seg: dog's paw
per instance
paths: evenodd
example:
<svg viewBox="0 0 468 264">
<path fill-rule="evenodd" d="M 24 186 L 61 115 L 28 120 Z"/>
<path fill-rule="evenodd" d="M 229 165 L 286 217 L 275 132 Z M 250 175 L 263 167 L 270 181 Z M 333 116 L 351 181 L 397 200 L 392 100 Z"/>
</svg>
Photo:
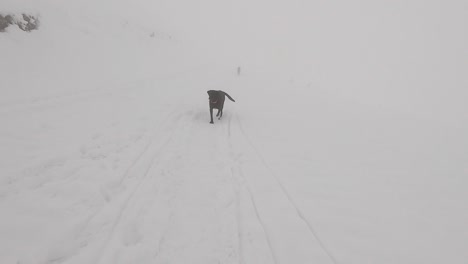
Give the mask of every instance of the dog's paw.
<svg viewBox="0 0 468 264">
<path fill-rule="evenodd" d="M 211 120 L 210 124 L 214 124 L 213 120 L 212 122 Z"/>
</svg>

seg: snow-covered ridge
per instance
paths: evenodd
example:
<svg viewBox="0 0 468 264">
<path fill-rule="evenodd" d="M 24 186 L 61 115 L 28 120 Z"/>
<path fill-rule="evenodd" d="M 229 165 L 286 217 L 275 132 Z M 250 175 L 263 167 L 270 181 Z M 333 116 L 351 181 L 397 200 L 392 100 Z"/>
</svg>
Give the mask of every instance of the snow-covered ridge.
<svg viewBox="0 0 468 264">
<path fill-rule="evenodd" d="M 146 66 L 148 61 L 166 61 L 163 57 L 170 57 L 173 42 L 177 38 L 167 32 L 162 25 L 152 21 L 153 17 L 149 12 L 138 12 L 127 6 L 123 7 L 115 3 L 83 1 L 78 2 L 45 0 L 40 3 L 28 0 L 6 1 L 2 4 L 1 14 L 18 24 L 28 26 L 22 13 L 40 20 L 39 30 L 34 30 L 28 35 L 16 25 L 9 25 L 0 36 L 1 59 L 0 72 L 4 73 L 0 82 L 0 86 L 4 87 L 0 104 L 1 108 L 69 94 L 78 91 L 89 91 L 98 87 L 109 88 L 105 84 L 126 78 L 126 74 L 134 71 L 140 75 L 152 75 L 156 68 Z M 169 62 L 165 65 L 161 64 L 161 68 L 170 69 Z"/>
<path fill-rule="evenodd" d="M 10 26 L 18 26 L 21 30 L 29 32 L 29 31 L 33 30 L 37 30 L 39 26 L 39 16 L 37 15 L 33 15 L 26 13 L 17 14 L 11 13 L 0 13 L 0 32 L 5 32 L 6 29 Z"/>
<path fill-rule="evenodd" d="M 137 38 L 139 42 L 143 38 L 154 40 L 168 40 L 173 39 L 173 36 L 163 29 L 150 8 L 139 6 L 125 2 L 104 0 L 102 1 L 62 1 L 46 0 L 42 1 L 20 0 L 4 0 L 0 12 L 0 31 L 4 30 L 8 32 L 13 31 L 16 25 L 23 30 L 28 31 L 37 28 L 39 20 L 41 29 L 49 38 L 58 39 L 52 36 L 58 36 L 62 39 L 70 39 L 77 35 L 81 36 L 85 35 L 89 37 L 101 39 L 118 38 L 124 37 L 128 39 Z M 66 35 L 63 33 L 70 33 Z"/>
</svg>

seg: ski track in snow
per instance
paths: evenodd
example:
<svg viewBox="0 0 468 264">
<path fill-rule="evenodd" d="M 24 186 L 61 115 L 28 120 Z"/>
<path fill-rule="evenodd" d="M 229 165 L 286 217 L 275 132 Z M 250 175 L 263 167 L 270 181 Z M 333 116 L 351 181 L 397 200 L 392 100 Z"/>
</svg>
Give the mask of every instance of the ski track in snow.
<svg viewBox="0 0 468 264">
<path fill-rule="evenodd" d="M 255 199 L 255 198 L 250 187 L 246 184 L 246 180 L 244 175 L 242 171 L 241 165 L 232 157 L 234 152 L 231 139 L 231 128 L 232 118 L 230 115 L 228 123 L 228 143 L 232 161 L 231 161 L 234 165 L 231 171 L 233 178 L 237 178 L 237 182 L 242 182 L 241 187 L 244 187 L 247 191 L 251 204 L 254 210 L 256 219 L 260 225 L 264 234 L 272 259 L 273 263 L 278 263 L 276 255 L 272 245 L 271 239 L 269 233 L 265 224 L 262 218 L 259 213 Z M 243 239 L 242 230 L 239 235 L 240 242 L 239 249 L 242 255 L 243 250 L 242 239 Z M 239 227 L 241 225 L 240 220 L 241 216 L 238 216 Z M 236 198 L 239 200 L 239 197 Z M 240 188 L 239 186 L 236 188 Z M 239 193 L 239 191 L 236 192 Z M 239 203 L 239 201 L 236 202 Z"/>
<path fill-rule="evenodd" d="M 140 176 L 135 185 L 124 199 L 118 200 L 119 204 L 117 204 L 118 209 L 116 215 L 110 218 L 110 223 L 105 223 L 106 226 L 111 225 L 111 227 L 104 239 L 102 243 L 102 248 L 99 252 L 98 260 L 95 262 L 99 264 L 99 260 L 109 243 L 115 233 L 115 230 L 130 202 L 141 187 L 142 183 L 147 179 L 148 173 L 154 164 L 158 156 L 172 138 L 172 131 L 177 127 L 172 124 L 171 128 L 164 130 L 169 137 L 158 146 L 154 148 L 155 142 L 154 135 L 148 142 L 119 179 L 118 183 L 118 187 L 122 187 L 122 185 L 128 181 L 131 176 L 132 171 L 138 170 L 142 168 L 145 170 Z M 99 217 L 99 214 L 107 214 L 106 209 L 108 208 L 101 208 L 101 210 L 97 210 L 93 212 L 80 229 L 80 231 L 75 234 L 75 239 L 80 241 L 77 243 L 85 245 L 81 249 L 87 245 L 89 241 L 84 241 L 90 238 L 85 235 L 93 232 L 88 230 L 94 219 Z M 78 252 L 76 252 L 71 255 L 59 256 L 48 261 L 51 263 L 65 263 Z M 156 132 L 152 133 L 156 135 L 163 130 L 165 123 L 172 117 L 176 111 L 175 110 L 167 115 L 165 119 L 160 124 L 160 129 Z M 150 156 L 150 162 L 141 161 Z M 174 119 L 176 123 L 181 117 L 180 115 Z"/>
<path fill-rule="evenodd" d="M 180 166 L 172 166 L 171 163 L 178 162 L 194 142 L 192 138 L 193 131 L 185 126 L 194 126 L 193 121 L 179 114 L 175 120 L 171 119 L 170 129 L 163 129 L 165 135 L 169 137 L 156 148 L 150 142 L 140 154 L 125 173 L 120 182 L 125 182 L 132 171 L 141 171 L 138 181 L 132 190 L 128 192 L 127 198 L 118 200 L 119 204 L 114 205 L 119 208 L 113 217 L 108 218 L 100 229 L 105 235 L 84 238 L 89 240 L 84 244 L 101 244 L 93 263 L 129 263 L 122 260 L 118 261 L 118 251 L 120 238 L 132 221 L 137 221 L 146 216 L 135 212 L 143 210 L 137 201 L 152 200 L 149 204 L 154 204 L 158 198 L 166 201 L 170 211 L 166 225 L 167 225 L 154 242 L 155 251 L 151 253 L 151 259 L 157 263 L 165 263 L 175 257 L 171 253 L 176 247 L 165 247 L 166 243 L 179 243 L 171 237 L 171 233 L 175 232 L 179 215 L 184 214 L 185 206 L 182 206 L 176 210 L 174 206 L 178 201 L 185 199 L 174 194 L 174 190 L 180 188 L 190 188 L 190 186 L 175 187 L 183 182 L 177 181 L 173 182 L 169 178 L 178 176 L 174 170 Z M 168 188 L 173 190 L 168 195 L 172 197 L 158 197 L 158 192 L 152 192 L 147 186 L 157 186 L 156 182 L 158 178 L 169 181 Z M 79 258 L 72 257 L 81 254 L 76 252 L 71 256 L 61 256 L 51 259 L 49 263 L 80 263 Z M 222 263 L 244 263 L 231 260 L 235 257 L 227 257 Z M 83 233 L 91 233 L 85 226 L 78 236 L 83 236 Z M 87 255 L 92 255 L 92 253 L 85 253 L 87 245 L 78 250 Z M 105 215 L 100 212 L 91 218 L 104 218 L 98 215 Z M 88 219 L 86 226 L 91 226 L 92 220 Z M 158 169 L 165 173 L 154 175 Z M 206 219 L 202 222 L 210 223 L 210 219 Z M 218 161 L 223 162 L 225 157 L 221 157 Z M 216 237 L 216 234 L 211 234 L 207 237 Z M 141 238 L 131 244 L 138 244 Z M 149 162 L 139 162 L 148 158 Z M 218 263 L 215 260 L 207 263 Z M 175 152 L 170 149 L 180 149 Z M 211 187 L 216 189 L 216 184 Z M 164 252 L 169 252 L 166 257 Z M 148 211 L 146 215 L 152 215 Z M 203 260 L 198 263 L 206 263 Z M 145 167 L 139 169 L 134 167 Z M 218 177 L 214 174 L 210 176 Z M 237 253 L 228 253 L 234 255 Z M 216 153 L 220 156 L 215 148 Z"/>
<path fill-rule="evenodd" d="M 176 126 L 169 131 L 169 136 L 155 152 L 152 156 L 150 161 L 145 170 L 134 189 L 127 198 L 121 206 L 118 214 L 112 225 L 112 227 L 104 243 L 104 248 L 99 252 L 101 252 L 96 263 L 100 263 L 106 251 L 109 248 L 110 242 L 114 237 L 116 232 L 115 231 L 116 227 L 120 224 L 122 217 L 128 206 L 130 202 L 138 193 L 141 188 L 143 182 L 148 181 L 148 176 L 150 171 L 156 164 L 157 158 L 161 151 L 163 151 L 172 139 L 174 130 L 175 130 Z M 175 124 L 180 120 L 180 116 L 175 120 Z"/>
<path fill-rule="evenodd" d="M 311 223 L 304 215 L 302 211 L 294 200 L 284 185 L 276 175 L 268 164 L 263 156 L 258 149 L 252 142 L 242 125 L 242 123 L 238 116 L 236 116 L 238 123 L 238 125 L 245 139 L 255 152 L 258 157 L 269 173 L 274 179 L 275 181 L 280 187 L 283 193 L 294 208 L 296 212 L 298 217 L 306 224 L 309 231 L 314 238 L 319 244 L 320 246 L 334 264 L 338 263 L 335 258 L 330 251 L 325 245 L 318 235 L 316 230 L 313 227 Z"/>
<path fill-rule="evenodd" d="M 267 227 L 259 212 L 259 210 L 252 191 L 249 186 L 246 186 L 247 191 L 250 199 L 250 201 L 254 210 L 256 218 L 258 222 L 261 226 L 267 242 L 269 250 L 270 251 L 273 262 L 274 263 L 278 263 L 277 257 L 274 249 L 272 245 L 270 232 L 269 232 Z M 244 179 L 245 179 L 245 177 L 242 172 L 242 171 L 239 170 L 238 175 Z M 233 170 L 233 174 L 236 175 L 236 174 Z"/>
</svg>

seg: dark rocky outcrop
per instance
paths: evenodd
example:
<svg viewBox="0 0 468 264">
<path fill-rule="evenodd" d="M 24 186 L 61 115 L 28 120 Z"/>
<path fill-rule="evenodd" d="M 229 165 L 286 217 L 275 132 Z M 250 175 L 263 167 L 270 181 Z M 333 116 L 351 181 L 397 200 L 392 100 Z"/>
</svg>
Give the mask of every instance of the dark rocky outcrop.
<svg viewBox="0 0 468 264">
<path fill-rule="evenodd" d="M 21 30 L 28 32 L 32 31 L 33 30 L 37 30 L 39 26 L 39 22 L 38 17 L 33 15 L 23 13 L 19 15 L 9 14 L 0 14 L 0 32 L 5 32 L 5 29 L 10 26 L 14 25 L 18 26 Z"/>
</svg>

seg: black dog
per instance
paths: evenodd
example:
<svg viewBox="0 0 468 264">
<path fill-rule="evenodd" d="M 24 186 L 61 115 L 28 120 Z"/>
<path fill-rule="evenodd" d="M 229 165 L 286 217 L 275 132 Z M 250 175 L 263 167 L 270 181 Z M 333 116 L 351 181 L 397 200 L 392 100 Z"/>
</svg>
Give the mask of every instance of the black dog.
<svg viewBox="0 0 468 264">
<path fill-rule="evenodd" d="M 219 109 L 218 110 L 217 116 L 218 118 L 218 115 L 220 120 L 223 114 L 223 108 L 225 100 L 225 96 L 227 96 L 231 101 L 235 102 L 235 100 L 226 93 L 222 91 L 209 90 L 207 92 L 209 96 L 209 102 L 210 112 L 211 122 L 209 123 L 213 124 L 213 108 Z"/>
</svg>

